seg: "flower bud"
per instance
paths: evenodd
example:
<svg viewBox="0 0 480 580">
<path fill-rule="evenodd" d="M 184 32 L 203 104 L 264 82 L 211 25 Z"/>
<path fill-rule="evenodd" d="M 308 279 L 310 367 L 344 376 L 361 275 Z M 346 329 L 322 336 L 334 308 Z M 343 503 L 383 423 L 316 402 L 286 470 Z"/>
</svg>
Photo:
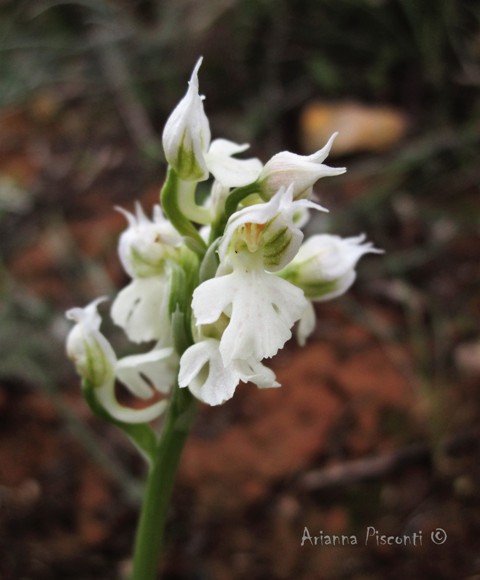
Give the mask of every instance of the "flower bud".
<svg viewBox="0 0 480 580">
<path fill-rule="evenodd" d="M 198 71 L 203 59 L 199 59 L 192 74 L 187 92 L 172 113 L 166 123 L 163 134 L 163 145 L 166 159 L 171 166 L 182 180 L 199 182 L 207 179 L 209 175 L 204 156 L 209 147 L 211 136 L 208 119 L 204 111 L 203 100 L 198 91 Z"/>
<path fill-rule="evenodd" d="M 281 152 L 273 156 L 265 165 L 258 179 L 262 193 L 271 198 L 281 187 L 287 187 L 293 183 L 293 200 L 305 199 L 311 196 L 314 183 L 322 177 L 339 175 L 345 173 L 346 168 L 332 168 L 322 163 L 327 157 L 337 133 L 334 133 L 322 150 L 308 156 L 302 156 L 286 151 Z"/>
</svg>

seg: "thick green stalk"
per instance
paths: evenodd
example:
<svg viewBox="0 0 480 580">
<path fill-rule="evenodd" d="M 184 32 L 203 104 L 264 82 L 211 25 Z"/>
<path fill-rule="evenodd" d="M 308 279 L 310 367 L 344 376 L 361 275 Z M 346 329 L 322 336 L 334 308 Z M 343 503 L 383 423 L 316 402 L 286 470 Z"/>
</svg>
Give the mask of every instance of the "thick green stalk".
<svg viewBox="0 0 480 580">
<path fill-rule="evenodd" d="M 180 234 L 193 240 L 194 247 L 197 248 L 200 254 L 204 253 L 206 249 L 205 243 L 198 231 L 191 221 L 186 217 L 180 207 L 181 182 L 173 168 L 169 167 L 167 174 L 166 180 L 160 193 L 160 200 L 163 211 L 171 223 Z M 194 202 L 190 199 L 190 205 Z"/>
<path fill-rule="evenodd" d="M 188 390 L 175 387 L 169 406 L 166 412 L 165 421 L 161 437 L 149 471 L 136 538 L 134 551 L 132 580 L 153 580 L 157 577 L 157 573 L 167 514 L 173 489 L 175 477 L 183 447 L 195 418 L 197 409 L 197 402 Z"/>
</svg>

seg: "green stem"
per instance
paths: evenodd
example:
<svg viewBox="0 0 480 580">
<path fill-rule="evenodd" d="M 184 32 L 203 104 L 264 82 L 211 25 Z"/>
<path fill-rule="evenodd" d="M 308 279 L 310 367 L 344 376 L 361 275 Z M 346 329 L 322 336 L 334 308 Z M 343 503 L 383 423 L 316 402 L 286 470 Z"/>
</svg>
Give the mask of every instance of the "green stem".
<svg viewBox="0 0 480 580">
<path fill-rule="evenodd" d="M 164 426 L 157 450 L 149 471 L 136 538 L 133 561 L 133 572 L 130 580 L 154 580 L 157 576 L 159 560 L 167 514 L 178 464 L 186 440 L 196 415 L 197 407 L 197 402 L 188 390 L 175 387 L 169 406 L 166 413 Z"/>
</svg>

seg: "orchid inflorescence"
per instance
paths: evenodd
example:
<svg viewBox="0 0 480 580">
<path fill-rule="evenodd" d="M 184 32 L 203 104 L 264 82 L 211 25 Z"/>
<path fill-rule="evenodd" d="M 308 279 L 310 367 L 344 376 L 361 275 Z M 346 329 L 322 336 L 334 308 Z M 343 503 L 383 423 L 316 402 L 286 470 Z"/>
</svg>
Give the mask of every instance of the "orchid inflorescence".
<svg viewBox="0 0 480 580">
<path fill-rule="evenodd" d="M 285 151 L 274 156 L 264 165 L 257 159 L 239 159 L 234 156 L 249 148 L 224 139 L 211 140 L 210 127 L 198 89 L 199 60 L 192 74 L 187 92 L 167 121 L 163 135 L 163 146 L 169 166 L 159 205 L 154 206 L 152 219 L 148 218 L 138 203 L 134 214 L 120 208 L 129 225 L 119 239 L 119 258 L 131 281 L 114 299 L 110 313 L 113 320 L 133 343 L 150 343 L 150 351 L 118 359 L 112 347 L 100 330 L 101 319 L 96 308 L 105 298 L 97 299 L 84 308 L 72 308 L 66 316 L 76 323 L 67 338 L 67 350 L 83 380 L 89 402 L 108 419 L 125 424 L 146 423 L 160 416 L 166 407 L 168 394 L 175 388 L 188 388 L 196 398 L 210 405 L 218 405 L 231 398 L 239 382 L 251 382 L 261 388 L 280 386 L 273 371 L 264 365 L 264 360 L 273 357 L 291 337 L 294 324 L 298 342 L 303 345 L 315 327 L 315 312 L 311 302 L 328 300 L 345 292 L 355 280 L 355 266 L 363 254 L 379 252 L 361 236 L 346 239 L 327 234 L 314 235 L 304 242 L 301 228 L 308 219 L 310 210 L 328 211 L 313 200 L 312 187 L 319 178 L 344 174 L 345 168 L 333 168 L 324 164 L 336 135 L 319 151 L 307 157 Z M 121 404 L 116 397 L 115 384 L 118 379 L 134 396 L 150 403 L 137 408 Z M 197 184 L 206 180 L 213 178 L 208 198 L 200 205 L 196 194 Z"/>
</svg>

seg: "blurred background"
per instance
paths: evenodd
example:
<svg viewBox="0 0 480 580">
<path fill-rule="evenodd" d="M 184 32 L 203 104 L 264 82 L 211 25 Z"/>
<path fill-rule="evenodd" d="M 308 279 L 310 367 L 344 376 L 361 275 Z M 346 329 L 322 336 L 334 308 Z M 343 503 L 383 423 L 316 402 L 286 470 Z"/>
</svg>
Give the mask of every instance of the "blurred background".
<svg viewBox="0 0 480 580">
<path fill-rule="evenodd" d="M 243 384 L 223 407 L 203 408 L 183 457 L 168 527 L 164 577 L 171 579 L 471 579 L 480 579 L 480 454 L 479 449 L 480 379 L 480 197 L 480 4 L 465 0 L 203 0 L 1 0 L 0 13 L 0 579 L 118 579 L 127 573 L 144 466 L 119 432 L 93 418 L 81 399 L 79 381 L 64 354 L 65 310 L 101 295 L 112 296 L 126 281 L 116 255 L 116 240 L 125 223 L 114 204 L 130 209 L 138 198 L 147 209 L 155 202 L 166 171 L 160 143 L 164 121 L 183 94 L 194 63 L 204 55 L 199 81 L 214 136 L 251 143 L 251 152 L 264 161 L 283 148 L 305 155 L 321 147 L 334 130 L 340 132 L 328 164 L 349 168 L 344 176 L 319 181 L 315 193 L 332 212 L 309 223 L 309 230 L 349 236 L 364 232 L 386 255 L 363 257 L 355 286 L 345 297 L 317 306 L 318 326 L 304 350 L 292 343 L 271 363 L 284 387 L 264 392 Z M 379 545 L 363 541 L 369 525 L 385 535 L 423 534 L 423 545 Z M 359 545 L 300 545 L 306 526 L 313 536 L 356 535 Z M 129 351 L 119 332 L 106 319 L 104 330 L 122 355 Z M 430 537 L 439 527 L 448 534 L 439 546 Z"/>
</svg>

